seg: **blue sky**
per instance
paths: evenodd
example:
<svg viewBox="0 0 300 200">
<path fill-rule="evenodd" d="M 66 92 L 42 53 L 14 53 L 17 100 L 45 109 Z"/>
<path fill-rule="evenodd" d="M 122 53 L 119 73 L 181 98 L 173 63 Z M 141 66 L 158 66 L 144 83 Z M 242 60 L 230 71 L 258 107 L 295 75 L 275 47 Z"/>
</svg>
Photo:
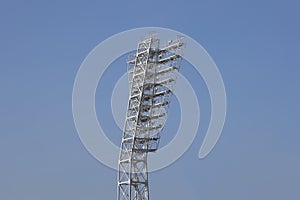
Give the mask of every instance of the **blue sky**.
<svg viewBox="0 0 300 200">
<path fill-rule="evenodd" d="M 202 123 L 196 140 L 182 158 L 168 168 L 150 174 L 150 194 L 152 199 L 205 199 L 246 200 L 250 199 L 295 200 L 300 199 L 299 120 L 300 107 L 299 80 L 300 69 L 299 52 L 300 39 L 299 14 L 300 3 L 295 0 L 280 1 L 258 0 L 248 1 L 242 0 L 212 1 L 89 1 L 1 1 L 0 5 L 0 75 L 1 101 L 0 114 L 0 199 L 11 200 L 90 199 L 116 199 L 116 171 L 106 167 L 93 158 L 85 149 L 78 136 L 72 119 L 72 92 L 74 79 L 81 63 L 90 51 L 98 44 L 109 36 L 128 29 L 147 26 L 159 26 L 180 31 L 196 39 L 210 54 L 218 66 L 223 78 L 227 92 L 228 108 L 227 117 L 222 136 L 211 154 L 201 161 L 196 157 L 209 120 L 209 98 L 203 81 L 186 62 L 181 71 L 191 81 L 200 101 Z M 100 82 L 95 99 L 100 99 L 111 86 L 101 84 L 124 73 L 126 69 L 125 60 L 121 58 L 114 63 Z M 103 104 L 96 104 L 99 119 L 106 118 L 103 123 L 111 139 L 117 143 L 121 133 L 112 120 L 110 111 L 104 108 L 110 103 L 106 99 Z M 169 120 L 163 145 L 172 137 L 172 132 L 178 119 L 178 106 L 175 100 L 170 109 L 170 114 L 174 117 Z"/>
</svg>

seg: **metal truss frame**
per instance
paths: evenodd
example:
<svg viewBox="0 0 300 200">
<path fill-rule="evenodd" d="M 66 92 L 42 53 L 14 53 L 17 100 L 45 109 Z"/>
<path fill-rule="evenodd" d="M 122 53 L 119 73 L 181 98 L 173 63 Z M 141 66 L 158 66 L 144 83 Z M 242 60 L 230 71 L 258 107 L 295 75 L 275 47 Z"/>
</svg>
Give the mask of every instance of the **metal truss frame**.
<svg viewBox="0 0 300 200">
<path fill-rule="evenodd" d="M 167 113 L 173 92 L 177 77 L 177 73 L 180 67 L 182 59 L 182 50 L 184 45 L 183 38 L 179 37 L 174 41 L 170 40 L 165 48 L 160 48 L 160 40 L 152 35 L 139 43 L 135 55 L 130 55 L 128 59 L 128 76 L 130 88 L 130 92 L 122 140 L 121 144 L 119 161 L 118 166 L 118 200 L 149 200 L 149 195 L 147 161 L 147 153 L 157 151 L 163 127 L 167 118 Z"/>
</svg>

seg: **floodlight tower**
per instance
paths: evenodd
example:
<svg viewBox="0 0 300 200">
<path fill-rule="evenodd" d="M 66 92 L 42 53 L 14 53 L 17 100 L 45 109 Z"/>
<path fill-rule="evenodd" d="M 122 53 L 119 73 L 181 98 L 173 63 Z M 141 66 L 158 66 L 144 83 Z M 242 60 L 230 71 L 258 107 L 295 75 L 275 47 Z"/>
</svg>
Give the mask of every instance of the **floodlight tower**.
<svg viewBox="0 0 300 200">
<path fill-rule="evenodd" d="M 128 62 L 129 95 L 129 99 L 120 151 L 118 167 L 118 200 L 149 200 L 148 176 L 147 163 L 147 154 L 150 152 L 155 152 L 158 148 L 162 130 L 166 121 L 168 108 L 170 103 L 178 72 L 182 61 L 183 37 L 177 37 L 175 41 L 170 40 L 165 47 L 160 48 L 160 39 L 154 35 L 150 35 L 149 37 L 138 43 L 137 49 L 134 55 L 129 55 Z"/>
</svg>

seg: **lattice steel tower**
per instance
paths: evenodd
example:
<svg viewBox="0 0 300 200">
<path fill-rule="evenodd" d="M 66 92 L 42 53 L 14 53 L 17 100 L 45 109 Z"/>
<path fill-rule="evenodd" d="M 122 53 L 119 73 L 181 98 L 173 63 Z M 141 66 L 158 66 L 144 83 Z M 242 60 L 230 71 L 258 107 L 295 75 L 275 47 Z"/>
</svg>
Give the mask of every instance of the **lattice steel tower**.
<svg viewBox="0 0 300 200">
<path fill-rule="evenodd" d="M 160 48 L 160 39 L 155 36 L 151 35 L 148 38 L 138 43 L 137 50 L 134 55 L 129 55 L 128 64 L 128 70 L 130 90 L 127 112 L 124 127 L 119 160 L 118 183 L 118 200 L 149 200 L 147 161 L 147 153 L 157 151 L 162 130 L 166 121 L 168 108 L 170 103 L 177 76 L 177 73 L 180 67 L 182 59 L 182 50 L 184 45 L 182 36 L 173 41 L 171 39 L 164 48 Z"/>
</svg>

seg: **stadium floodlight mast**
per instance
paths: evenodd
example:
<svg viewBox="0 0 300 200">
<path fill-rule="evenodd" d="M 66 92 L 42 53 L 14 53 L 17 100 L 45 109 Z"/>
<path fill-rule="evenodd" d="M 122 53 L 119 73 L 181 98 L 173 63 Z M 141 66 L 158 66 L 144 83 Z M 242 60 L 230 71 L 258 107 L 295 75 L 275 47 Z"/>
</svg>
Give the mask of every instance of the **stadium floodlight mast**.
<svg viewBox="0 0 300 200">
<path fill-rule="evenodd" d="M 184 44 L 183 37 L 179 36 L 174 40 L 169 40 L 164 47 L 160 48 L 160 39 L 154 34 L 149 34 L 149 36 L 138 43 L 137 50 L 133 55 L 129 55 L 127 63 L 128 67 L 129 97 L 127 110 L 121 145 L 118 166 L 118 200 L 149 200 L 149 195 L 147 161 L 147 156 L 149 152 L 155 152 L 158 148 L 161 135 L 167 116 L 168 109 L 172 96 L 174 88 L 182 60 L 182 56 Z"/>
</svg>

